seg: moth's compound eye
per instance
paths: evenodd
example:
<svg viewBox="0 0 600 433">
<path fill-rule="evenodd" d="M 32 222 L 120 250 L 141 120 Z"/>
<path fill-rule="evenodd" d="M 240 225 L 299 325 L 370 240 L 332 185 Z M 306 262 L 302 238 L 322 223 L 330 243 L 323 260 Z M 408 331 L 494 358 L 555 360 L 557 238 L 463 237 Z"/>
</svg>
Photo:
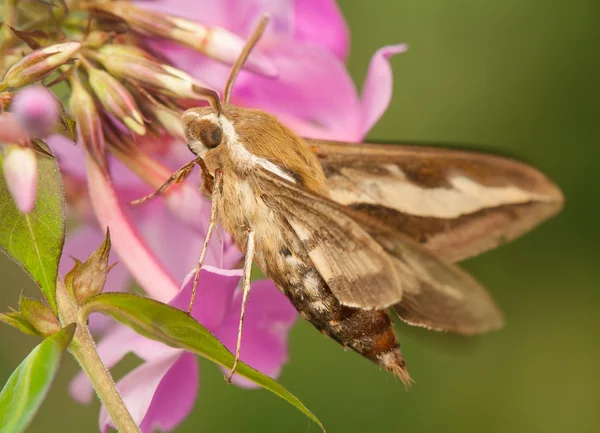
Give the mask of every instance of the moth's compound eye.
<svg viewBox="0 0 600 433">
<path fill-rule="evenodd" d="M 214 148 L 220 144 L 222 140 L 223 134 L 222 128 L 218 124 L 210 123 L 203 128 L 200 133 L 200 137 L 203 144 L 208 148 Z"/>
<path fill-rule="evenodd" d="M 212 112 L 210 107 L 199 107 L 187 110 L 182 117 L 182 123 L 183 129 L 188 146 L 195 155 L 202 156 L 207 150 L 216 148 L 223 140 L 223 131 L 220 123 L 220 119 Z"/>
</svg>

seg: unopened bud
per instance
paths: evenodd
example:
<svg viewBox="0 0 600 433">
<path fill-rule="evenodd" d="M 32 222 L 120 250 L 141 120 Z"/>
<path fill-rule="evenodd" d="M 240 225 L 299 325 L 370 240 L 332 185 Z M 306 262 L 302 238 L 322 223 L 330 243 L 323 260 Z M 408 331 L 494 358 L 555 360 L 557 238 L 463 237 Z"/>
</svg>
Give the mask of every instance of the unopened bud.
<svg viewBox="0 0 600 433">
<path fill-rule="evenodd" d="M 59 120 L 59 103 L 55 96 L 47 89 L 42 86 L 31 86 L 17 93 L 11 106 L 11 110 L 15 115 L 17 119 L 31 137 L 44 137 L 53 132 L 57 125 Z"/>
<path fill-rule="evenodd" d="M 143 118 L 134 99 L 128 90 L 116 79 L 107 72 L 94 68 L 88 68 L 90 80 L 90 84 L 96 95 L 102 104 L 106 111 L 125 124 L 125 126 L 137 135 L 144 135 L 146 131 Z"/>
<path fill-rule="evenodd" d="M 102 170 L 106 172 L 105 146 L 101 120 L 94 99 L 77 78 L 70 81 L 72 88 L 71 97 L 69 103 L 70 110 L 74 117 L 76 128 L 78 141 L 87 151 Z"/>
<path fill-rule="evenodd" d="M 153 116 L 170 136 L 184 140 L 185 136 L 181 120 L 181 112 L 170 108 L 156 101 L 148 101 L 145 106 L 152 114 Z"/>
<path fill-rule="evenodd" d="M 79 305 L 83 305 L 88 299 L 102 292 L 106 281 L 107 275 L 111 268 L 108 263 L 111 246 L 109 231 L 108 230 L 104 241 L 96 251 L 90 255 L 86 261 L 82 263 L 78 262 L 75 267 L 69 279 L 72 289 L 72 293 Z"/>
<path fill-rule="evenodd" d="M 6 111 L 9 107 L 12 101 L 14 96 L 14 92 L 1 92 L 0 95 L 0 112 Z"/>
<path fill-rule="evenodd" d="M 21 296 L 19 304 L 20 311 L 24 319 L 28 321 L 42 336 L 49 336 L 57 332 L 61 329 L 60 323 L 55 315 L 47 305 L 40 301 L 27 298 Z"/>
<path fill-rule="evenodd" d="M 81 44 L 77 42 L 67 42 L 69 43 L 56 44 L 42 49 L 36 50 L 23 58 L 9 69 L 0 85 L 0 89 L 5 89 L 11 87 L 22 87 L 43 79 L 55 70 L 55 69 L 69 61 L 79 48 Z"/>
<path fill-rule="evenodd" d="M 131 29 L 145 36 L 156 36 L 170 40 L 193 49 L 217 61 L 230 65 L 236 61 L 242 51 L 246 41 L 234 33 L 220 27 L 208 27 L 190 20 L 138 7 L 129 2 L 123 1 L 94 3 L 89 6 L 96 10 L 111 14 L 125 20 Z M 277 76 L 277 70 L 271 60 L 262 55 L 257 51 L 253 51 L 246 62 L 245 67 L 255 72 L 270 76 Z"/>
<path fill-rule="evenodd" d="M 3 155 L 4 164 L 4 174 L 8 189 L 16 204 L 18 209 L 23 213 L 29 213 L 34 209 L 37 186 L 37 161 L 35 151 L 30 148 L 16 145 L 6 145 L 1 147 Z"/>
<path fill-rule="evenodd" d="M 152 59 L 138 55 L 123 55 L 124 50 L 122 46 L 116 45 L 106 45 L 99 50 L 92 56 L 97 60 L 113 75 L 119 78 L 133 80 L 141 83 L 160 93 L 170 96 L 185 98 L 198 99 L 199 95 L 194 90 L 194 85 L 203 88 L 207 86 L 192 77 L 188 74 L 178 69 L 168 65 L 160 63 Z"/>
<path fill-rule="evenodd" d="M 15 328 L 28 335 L 41 336 L 38 330 L 34 328 L 32 324 L 27 321 L 20 312 L 16 311 L 12 311 L 5 313 L 0 313 L 0 322 L 11 326 Z"/>
</svg>

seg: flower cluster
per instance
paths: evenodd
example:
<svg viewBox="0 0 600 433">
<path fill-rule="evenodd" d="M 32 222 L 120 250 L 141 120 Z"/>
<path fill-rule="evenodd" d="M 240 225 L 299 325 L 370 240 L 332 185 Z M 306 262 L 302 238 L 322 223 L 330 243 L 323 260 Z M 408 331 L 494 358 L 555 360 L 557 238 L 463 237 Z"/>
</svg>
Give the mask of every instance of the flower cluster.
<svg viewBox="0 0 600 433">
<path fill-rule="evenodd" d="M 70 268 L 69 256 L 85 257 L 102 241 L 105 228 L 110 227 L 115 258 L 121 263 L 108 275 L 107 290 L 125 290 L 135 281 L 149 296 L 183 309 L 190 295 L 189 270 L 194 268 L 207 225 L 211 205 L 199 192 L 197 179 L 173 186 L 163 197 L 136 209 L 126 204 L 158 188 L 175 169 L 192 158 L 184 142 L 179 116 L 189 106 L 206 104 L 200 88 L 223 89 L 231 64 L 236 60 L 254 23 L 268 11 L 271 24 L 239 75 L 230 102 L 271 112 L 302 136 L 359 142 L 383 113 L 391 97 L 392 76 L 387 59 L 407 49 L 404 45 L 386 46 L 375 53 L 360 95 L 343 65 L 349 49 L 348 30 L 334 0 L 213 0 L 91 1 L 67 0 L 55 6 L 46 1 L 6 2 L 0 44 L 0 145 L 7 184 L 21 212 L 30 212 L 36 203 L 36 152 L 56 155 L 62 172 L 70 217 L 78 223 L 68 234 L 61 264 L 62 275 Z M 105 333 L 98 347 L 107 366 L 113 366 L 129 351 L 146 361 L 117 384 L 142 431 L 174 428 L 191 409 L 197 390 L 197 365 L 190 355 L 144 339 L 125 329 L 93 318 L 93 326 Z M 241 275 L 235 269 L 242 255 L 225 233 L 211 243 L 200 280 L 198 301 L 192 314 L 230 348 L 234 347 L 241 300 L 236 290 Z M 255 281 L 250 299 L 240 359 L 269 375 L 277 376 L 286 358 L 287 333 L 295 319 L 295 311 L 270 281 Z M 83 375 L 74 381 L 71 393 L 82 402 L 91 399 L 91 389 Z M 111 420 L 101 412 L 101 431 L 106 431 Z"/>
</svg>

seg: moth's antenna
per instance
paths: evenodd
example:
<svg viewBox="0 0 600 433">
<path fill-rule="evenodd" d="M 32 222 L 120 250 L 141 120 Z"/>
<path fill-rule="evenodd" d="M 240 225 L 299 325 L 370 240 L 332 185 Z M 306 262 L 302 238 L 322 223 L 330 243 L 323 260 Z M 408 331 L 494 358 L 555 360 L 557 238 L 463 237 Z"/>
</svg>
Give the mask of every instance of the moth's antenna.
<svg viewBox="0 0 600 433">
<path fill-rule="evenodd" d="M 219 117 L 222 113 L 222 107 L 218 93 L 212 89 L 202 87 L 194 84 L 192 87 L 193 91 L 207 99 L 211 106 L 217 113 Z"/>
<path fill-rule="evenodd" d="M 265 29 L 269 19 L 269 15 L 267 12 L 260 20 L 244 46 L 242 51 L 232 68 L 225 87 L 224 94 L 224 99 L 225 103 L 229 102 L 232 87 L 238 74 L 248 57 L 250 53 L 262 35 Z"/>
</svg>

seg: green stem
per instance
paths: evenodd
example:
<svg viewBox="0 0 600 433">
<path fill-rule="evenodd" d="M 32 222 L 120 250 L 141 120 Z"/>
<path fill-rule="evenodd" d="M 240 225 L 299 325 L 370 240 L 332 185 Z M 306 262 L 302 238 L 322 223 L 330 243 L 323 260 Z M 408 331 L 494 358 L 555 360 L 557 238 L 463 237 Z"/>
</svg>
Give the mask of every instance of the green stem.
<svg viewBox="0 0 600 433">
<path fill-rule="evenodd" d="M 86 320 L 81 319 L 78 313 L 79 308 L 68 292 L 60 277 L 57 280 L 57 300 L 60 318 L 63 325 L 76 322 L 78 327 L 69 349 L 89 378 L 97 394 L 104 405 L 119 432 L 124 433 L 141 433 L 128 411 L 109 372 L 102 362 L 96 350 L 94 341 L 87 326 Z"/>
<path fill-rule="evenodd" d="M 16 15 L 16 6 L 17 0 L 5 0 L 4 3 L 3 11 L 4 24 L 0 30 L 0 53 L 3 57 L 5 53 L 6 48 L 11 45 L 14 35 L 8 26 L 14 27 L 15 23 Z"/>
<path fill-rule="evenodd" d="M 14 27 L 15 25 L 16 13 L 16 8 L 17 0 L 5 0 L 4 9 L 4 20 L 6 25 L 9 26 Z"/>
</svg>

